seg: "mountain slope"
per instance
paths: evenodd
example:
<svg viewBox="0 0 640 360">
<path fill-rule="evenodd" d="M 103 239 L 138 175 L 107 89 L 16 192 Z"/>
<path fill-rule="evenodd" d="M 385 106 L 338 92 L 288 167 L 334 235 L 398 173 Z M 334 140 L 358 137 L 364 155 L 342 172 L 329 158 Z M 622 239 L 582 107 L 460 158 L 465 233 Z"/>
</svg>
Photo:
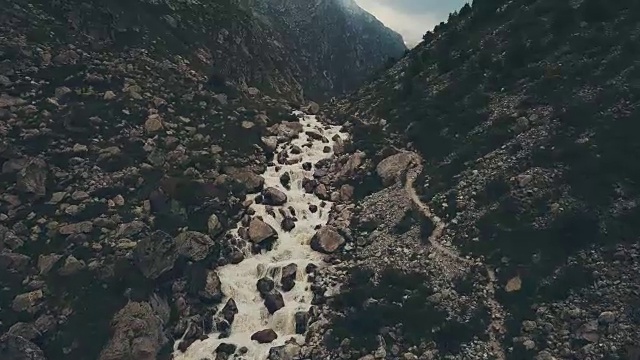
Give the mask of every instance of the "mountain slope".
<svg viewBox="0 0 640 360">
<path fill-rule="evenodd" d="M 357 125 L 360 132 L 355 145 L 375 159 L 394 153 L 388 144 L 418 152 L 425 160 L 422 183 L 416 185 L 424 201 L 446 225 L 439 242 L 496 270 L 496 298 L 506 313 L 501 345 L 508 359 L 559 359 L 573 354 L 582 358 L 635 358 L 640 325 L 637 309 L 638 278 L 631 275 L 640 269 L 637 217 L 640 211 L 640 173 L 635 159 L 640 155 L 637 138 L 640 96 L 637 40 L 640 35 L 639 3 L 633 1 L 480 0 L 452 15 L 448 21 L 425 35 L 424 41 L 382 75 L 347 97 L 333 101 L 326 117 Z M 462 348 L 442 346 L 448 337 L 437 338 L 433 352 L 458 356 L 479 356 L 483 352 L 473 345 L 486 340 L 481 329 L 462 341 Z M 417 336 L 417 342 L 408 341 L 409 335 L 389 324 L 405 341 L 387 340 L 386 352 L 408 349 L 432 338 Z M 403 271 L 408 264 L 403 256 L 386 255 L 385 262 Z M 431 282 L 441 282 L 426 270 L 434 266 L 432 257 L 423 258 L 423 275 Z M 429 223 L 422 216 L 408 216 L 402 235 L 416 223 Z M 368 276 L 353 281 L 353 290 L 362 292 Z M 382 204 L 367 200 L 369 215 Z M 460 287 L 449 287 L 448 292 L 463 296 Z M 492 281 L 471 276 L 476 285 Z M 418 246 L 409 252 L 438 250 Z M 344 316 L 359 305 L 338 311 Z M 357 311 L 340 325 L 357 318 Z M 409 249 L 408 240 L 397 245 Z M 380 264 L 369 262 L 369 267 L 380 268 Z M 473 290 L 480 300 L 487 296 Z"/>
<path fill-rule="evenodd" d="M 400 35 L 387 28 L 370 14 L 363 10 L 352 0 L 318 0 L 314 1 L 292 0 L 255 0 L 249 7 L 265 17 L 270 24 L 282 34 L 287 48 L 292 50 L 289 55 L 299 64 L 302 72 L 297 75 L 305 90 L 305 96 L 314 99 L 324 99 L 353 90 L 374 72 L 383 67 L 390 58 L 400 58 L 406 48 Z"/>
<path fill-rule="evenodd" d="M 264 136 L 289 136 L 293 130 L 272 125 L 292 119 L 291 111 L 301 103 L 303 91 L 314 91 L 311 80 L 303 86 L 297 79 L 307 63 L 298 63 L 280 33 L 235 1 L 159 1 L 0 0 L 0 297 L 0 359 L 134 359 L 168 357 L 174 341 L 190 329 L 181 346 L 186 346 L 210 330 L 209 315 L 216 306 L 216 289 L 204 288 L 214 269 L 239 252 L 222 234 L 243 216 L 245 195 L 262 186 L 259 175 L 272 157 L 272 142 L 260 139 Z M 174 247 L 181 243 L 181 255 Z"/>
</svg>

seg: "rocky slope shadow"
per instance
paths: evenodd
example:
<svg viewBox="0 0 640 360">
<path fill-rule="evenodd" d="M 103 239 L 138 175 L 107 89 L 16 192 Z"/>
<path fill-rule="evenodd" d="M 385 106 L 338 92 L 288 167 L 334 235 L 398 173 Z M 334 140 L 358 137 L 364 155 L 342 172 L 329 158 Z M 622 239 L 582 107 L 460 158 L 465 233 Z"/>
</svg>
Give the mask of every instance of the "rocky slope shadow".
<svg viewBox="0 0 640 360">
<path fill-rule="evenodd" d="M 241 217 L 245 195 L 262 187 L 261 174 L 273 148 L 273 139 L 296 134 L 275 123 L 291 119 L 292 108 L 285 102 L 268 97 L 255 88 L 240 87 L 205 73 L 180 56 L 156 57 L 154 52 L 135 48 L 118 48 L 112 41 L 71 29 L 40 11 L 42 4 L 30 7 L 16 1 L 0 17 L 0 162 L 2 166 L 0 177 L 0 313 L 0 357 L 4 359 L 95 359 L 154 358 L 162 347 L 170 347 L 173 334 L 164 330 L 177 324 L 175 334 L 182 335 L 190 321 L 199 325 L 220 299 L 212 268 L 229 260 L 233 247 L 221 234 Z M 188 336 L 197 337 L 209 331 L 201 325 Z"/>
<path fill-rule="evenodd" d="M 494 267 L 500 287 L 496 295 L 508 314 L 503 346 L 509 359 L 602 358 L 620 359 L 637 357 L 638 320 L 635 309 L 639 283 L 631 274 L 637 271 L 638 229 L 634 220 L 638 212 L 637 142 L 634 138 L 639 99 L 636 38 L 640 32 L 637 2 L 625 1 L 613 3 L 595 0 L 574 1 L 474 1 L 424 36 L 426 40 L 380 77 L 347 98 L 335 100 L 327 115 L 396 134 L 369 145 L 378 149 L 389 143 L 419 151 L 427 162 L 419 189 L 423 199 L 447 224 L 441 243 Z"/>
</svg>

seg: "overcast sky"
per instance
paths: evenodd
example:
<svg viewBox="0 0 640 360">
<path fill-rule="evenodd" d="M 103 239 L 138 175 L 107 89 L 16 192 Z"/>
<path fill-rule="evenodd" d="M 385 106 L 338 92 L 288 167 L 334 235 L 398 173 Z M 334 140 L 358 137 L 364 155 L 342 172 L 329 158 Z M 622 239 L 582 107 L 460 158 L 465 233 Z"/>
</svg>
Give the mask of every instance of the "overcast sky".
<svg viewBox="0 0 640 360">
<path fill-rule="evenodd" d="M 460 9 L 467 0 L 355 0 L 360 6 L 375 16 L 387 26 L 401 34 L 410 47 L 421 41 L 423 34 L 442 21 L 446 21 L 450 12 Z"/>
</svg>

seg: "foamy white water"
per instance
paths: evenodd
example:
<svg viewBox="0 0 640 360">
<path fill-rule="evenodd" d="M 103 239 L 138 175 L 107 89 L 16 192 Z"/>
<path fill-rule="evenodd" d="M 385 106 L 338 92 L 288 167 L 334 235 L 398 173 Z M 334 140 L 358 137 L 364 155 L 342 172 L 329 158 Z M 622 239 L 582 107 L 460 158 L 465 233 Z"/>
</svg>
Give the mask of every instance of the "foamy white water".
<svg viewBox="0 0 640 360">
<path fill-rule="evenodd" d="M 239 310 L 232 324 L 230 337 L 219 339 L 217 332 L 210 334 L 208 339 L 194 342 L 184 354 L 177 350 L 178 340 L 174 354 L 175 360 L 199 360 L 207 358 L 215 358 L 215 350 L 222 343 L 233 343 L 239 348 L 245 347 L 249 350 L 243 355 L 236 354 L 236 359 L 263 360 L 267 358 L 270 348 L 281 345 L 294 336 L 299 344 L 304 343 L 304 336 L 295 334 L 295 314 L 300 311 L 308 312 L 313 297 L 305 269 L 310 262 L 320 266 L 321 255 L 310 248 L 310 241 L 316 231 L 315 226 L 326 224 L 332 203 L 328 201 L 323 201 L 313 194 L 307 194 L 302 187 L 303 178 L 313 178 L 314 166 L 308 171 L 303 169 L 302 164 L 308 162 L 314 165 L 317 161 L 333 156 L 334 135 L 346 140 L 346 134 L 340 132 L 338 126 L 327 126 L 319 122 L 315 116 L 305 115 L 300 120 L 303 126 L 303 131 L 298 138 L 287 143 L 279 144 L 276 154 L 284 150 L 288 151 L 290 160 L 300 158 L 299 162 L 290 165 L 277 163 L 273 166 L 269 166 L 263 176 L 265 180 L 265 187 L 274 187 L 284 192 L 287 196 L 287 202 L 282 206 L 274 207 L 275 217 L 268 213 L 265 205 L 259 204 L 250 205 L 256 211 L 254 216 L 261 216 L 263 220 L 277 231 L 278 238 L 272 250 L 253 255 L 248 248 L 244 260 L 238 264 L 230 264 L 217 269 L 225 297 L 220 307 L 220 310 L 229 298 L 233 298 Z M 281 292 L 284 299 L 285 306 L 277 311 L 273 315 L 269 314 L 259 293 L 256 284 L 259 279 L 266 276 L 271 277 L 276 282 L 276 290 Z M 297 266 L 295 286 L 290 291 L 284 292 L 279 289 L 281 268 L 294 262 Z M 281 208 L 287 212 L 289 207 L 294 208 L 296 218 L 295 227 L 289 233 L 281 229 L 282 214 L 277 209 Z M 273 329 L 279 337 L 270 344 L 260 344 L 250 338 L 255 332 L 266 329 Z M 280 183 L 280 176 L 288 171 L 291 178 L 289 191 Z M 303 132 L 311 130 L 320 134 L 329 142 L 311 139 Z M 295 145 L 302 150 L 300 154 L 292 154 L 291 149 Z M 312 213 L 309 209 L 310 205 L 316 205 L 319 211 Z M 241 223 L 231 232 L 236 235 L 241 225 Z M 331 148 L 330 152 L 324 152 L 325 147 Z M 258 194 L 247 196 L 252 199 Z"/>
</svg>

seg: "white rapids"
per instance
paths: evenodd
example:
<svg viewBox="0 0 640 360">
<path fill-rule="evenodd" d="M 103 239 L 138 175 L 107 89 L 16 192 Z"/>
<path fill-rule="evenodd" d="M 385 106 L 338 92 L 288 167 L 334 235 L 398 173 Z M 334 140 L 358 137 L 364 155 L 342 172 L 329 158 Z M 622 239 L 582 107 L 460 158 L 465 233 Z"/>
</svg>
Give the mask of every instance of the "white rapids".
<svg viewBox="0 0 640 360">
<path fill-rule="evenodd" d="M 347 135 L 340 132 L 340 127 L 324 125 L 314 116 L 296 112 L 303 126 L 303 132 L 296 138 L 287 143 L 279 143 L 276 154 L 286 149 L 290 159 L 300 158 L 299 162 L 292 164 L 279 164 L 274 160 L 275 165 L 269 166 L 263 176 L 265 180 L 264 187 L 274 187 L 284 192 L 287 196 L 287 202 L 282 206 L 274 208 L 275 218 L 266 211 L 266 205 L 252 203 L 251 208 L 255 210 L 254 216 L 261 216 L 263 220 L 277 231 L 278 238 L 271 251 L 264 251 L 259 254 L 252 254 L 248 248 L 245 252 L 245 259 L 237 264 L 230 264 L 217 269 L 225 297 L 220 305 L 220 310 L 229 298 L 233 298 L 239 310 L 232 324 L 230 337 L 219 339 L 217 332 L 211 333 L 207 339 L 194 342 L 184 354 L 177 349 L 177 340 L 174 360 L 198 360 L 215 358 L 215 350 L 222 343 L 231 343 L 240 348 L 245 347 L 248 351 L 240 356 L 238 352 L 229 359 L 263 360 L 267 358 L 270 348 L 281 345 L 293 337 L 300 344 L 304 342 L 304 336 L 296 335 L 294 317 L 297 312 L 309 310 L 313 296 L 305 269 L 308 264 L 313 263 L 320 266 L 322 255 L 312 250 L 310 246 L 310 241 L 316 231 L 316 226 L 327 224 L 332 202 L 320 200 L 315 194 L 307 194 L 302 186 L 303 178 L 313 178 L 314 166 L 307 172 L 301 165 L 306 162 L 314 164 L 320 160 L 333 156 L 334 136 L 338 135 L 341 139 L 346 140 Z M 284 299 L 285 306 L 277 311 L 270 316 L 256 287 L 257 280 L 265 276 L 271 276 L 277 285 L 280 281 L 280 268 L 295 262 L 298 269 L 294 288 L 286 292 L 281 292 Z M 277 208 L 285 210 L 293 206 L 297 220 L 295 226 L 289 233 L 281 229 L 282 216 Z M 269 328 L 275 331 L 279 337 L 270 344 L 261 344 L 250 339 L 255 332 Z M 288 171 L 291 179 L 289 191 L 280 183 L 280 176 Z M 323 135 L 325 142 L 308 137 L 304 132 L 311 130 Z M 292 154 L 291 149 L 295 145 L 303 151 L 299 154 Z M 319 209 L 313 214 L 308 207 L 313 204 Z M 231 231 L 235 236 L 242 224 Z M 246 198 L 253 199 L 257 193 Z M 332 150 L 326 152 L 325 146 Z"/>
</svg>

